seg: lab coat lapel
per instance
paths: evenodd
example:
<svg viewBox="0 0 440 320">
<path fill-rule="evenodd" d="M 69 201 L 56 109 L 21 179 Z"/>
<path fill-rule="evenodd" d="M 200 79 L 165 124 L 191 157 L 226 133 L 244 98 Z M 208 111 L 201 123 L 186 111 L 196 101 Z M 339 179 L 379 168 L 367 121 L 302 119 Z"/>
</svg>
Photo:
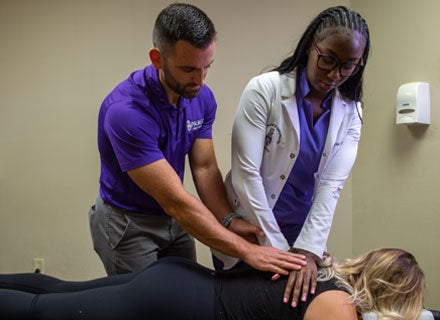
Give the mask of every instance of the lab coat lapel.
<svg viewBox="0 0 440 320">
<path fill-rule="evenodd" d="M 326 142 L 325 153 L 329 154 L 332 148 L 337 142 L 339 130 L 341 127 L 341 125 L 347 111 L 347 104 L 340 96 L 338 92 L 336 92 L 331 107 L 330 122 Z"/>
<path fill-rule="evenodd" d="M 296 72 L 292 72 L 294 73 L 286 74 L 282 75 L 281 98 L 281 102 L 287 111 L 298 141 L 299 143 L 300 131 L 299 118 L 297 104 L 295 96 L 296 84 Z"/>
</svg>

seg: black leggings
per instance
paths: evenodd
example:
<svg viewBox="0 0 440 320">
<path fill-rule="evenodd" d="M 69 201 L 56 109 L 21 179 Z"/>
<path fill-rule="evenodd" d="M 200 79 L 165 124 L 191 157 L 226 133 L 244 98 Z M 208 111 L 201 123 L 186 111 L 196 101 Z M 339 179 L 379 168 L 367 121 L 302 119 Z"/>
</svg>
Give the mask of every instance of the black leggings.
<svg viewBox="0 0 440 320">
<path fill-rule="evenodd" d="M 216 280 L 212 271 L 190 261 L 178 258 L 164 258 L 142 271 L 136 273 L 117 275 L 89 281 L 79 282 L 68 282 L 40 274 L 24 274 L 0 275 L 0 319 L 40 319 L 49 320 L 78 319 L 103 319 L 108 320 L 125 319 L 136 320 L 199 319 L 204 320 L 215 319 L 215 294 Z"/>
</svg>

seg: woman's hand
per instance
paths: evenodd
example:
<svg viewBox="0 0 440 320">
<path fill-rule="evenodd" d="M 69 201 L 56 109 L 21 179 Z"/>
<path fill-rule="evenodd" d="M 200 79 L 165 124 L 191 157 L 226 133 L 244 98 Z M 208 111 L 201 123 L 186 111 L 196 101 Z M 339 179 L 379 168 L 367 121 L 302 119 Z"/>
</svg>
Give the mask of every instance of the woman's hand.
<svg viewBox="0 0 440 320">
<path fill-rule="evenodd" d="M 292 296 L 291 303 L 291 307 L 296 307 L 300 298 L 302 301 L 306 301 L 309 294 L 314 294 L 316 290 L 317 276 L 317 257 L 313 253 L 303 250 L 294 249 L 290 251 L 300 254 L 304 255 L 306 258 L 307 264 L 299 270 L 290 271 L 288 280 L 285 289 L 283 299 L 283 303 L 288 303 L 291 296 Z M 277 274 L 272 277 L 272 280 L 276 280 L 280 278 L 280 275 Z"/>
</svg>

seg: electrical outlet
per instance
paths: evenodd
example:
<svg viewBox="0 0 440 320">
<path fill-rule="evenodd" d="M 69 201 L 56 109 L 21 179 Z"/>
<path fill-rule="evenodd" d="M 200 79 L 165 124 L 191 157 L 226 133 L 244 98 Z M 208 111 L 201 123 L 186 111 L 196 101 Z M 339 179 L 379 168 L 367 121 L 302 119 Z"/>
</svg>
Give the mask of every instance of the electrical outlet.
<svg viewBox="0 0 440 320">
<path fill-rule="evenodd" d="M 36 273 L 44 273 L 44 258 L 34 258 L 34 262 L 33 267 L 34 265 L 33 272 Z"/>
</svg>

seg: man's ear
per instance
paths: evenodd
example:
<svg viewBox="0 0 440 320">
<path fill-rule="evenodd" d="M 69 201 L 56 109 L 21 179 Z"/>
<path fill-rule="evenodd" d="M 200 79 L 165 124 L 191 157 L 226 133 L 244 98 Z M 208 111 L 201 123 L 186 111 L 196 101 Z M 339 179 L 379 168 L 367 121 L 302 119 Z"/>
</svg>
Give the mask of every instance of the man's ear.
<svg viewBox="0 0 440 320">
<path fill-rule="evenodd" d="M 151 62 L 155 68 L 159 70 L 162 69 L 162 59 L 161 54 L 158 48 L 153 48 L 149 50 L 149 55 Z"/>
</svg>

